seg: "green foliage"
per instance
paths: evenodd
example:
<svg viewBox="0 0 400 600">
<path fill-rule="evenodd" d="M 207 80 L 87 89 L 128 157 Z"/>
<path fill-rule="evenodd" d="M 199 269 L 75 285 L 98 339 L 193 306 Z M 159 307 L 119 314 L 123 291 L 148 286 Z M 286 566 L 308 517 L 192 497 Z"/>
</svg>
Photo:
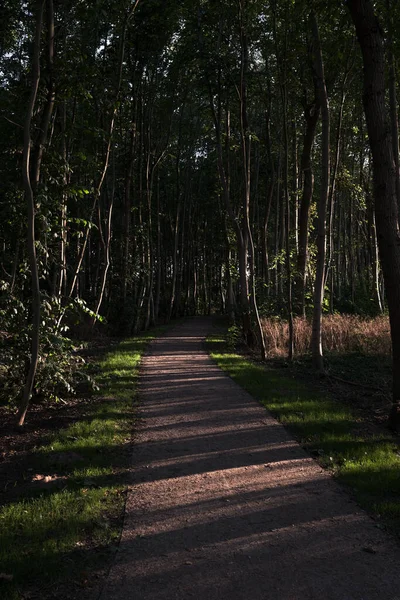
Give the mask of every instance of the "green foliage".
<svg viewBox="0 0 400 600">
<path fill-rule="evenodd" d="M 241 328 L 237 325 L 235 324 L 230 327 L 229 328 L 227 332 L 226 339 L 227 346 L 230 350 L 234 350 L 238 345 L 240 341 L 242 338 L 242 333 Z"/>
<path fill-rule="evenodd" d="M 57 401 L 64 396 L 73 394 L 76 385 L 83 382 L 93 390 L 97 386 L 85 368 L 85 361 L 79 354 L 77 345 L 66 336 L 68 325 L 60 324 L 61 318 L 75 322 L 80 318 L 80 313 L 85 309 L 92 317 L 92 313 L 81 300 L 72 301 L 63 307 L 56 298 L 43 297 L 41 305 L 41 320 L 39 358 L 34 390 L 34 401 L 47 400 Z M 10 293 L 8 284 L 2 281 L 0 301 L 0 320 L 2 324 L 0 335 L 0 379 L 3 383 L 0 394 L 0 402 L 14 405 L 18 403 L 23 388 L 30 359 L 31 324 L 29 317 L 29 306 Z"/>
<path fill-rule="evenodd" d="M 45 6 L 41 48 L 41 75 L 31 129 L 33 166 L 41 143 L 43 152 L 39 182 L 34 185 L 37 253 L 41 291 L 68 295 L 73 280 L 82 305 L 62 307 L 70 332 L 60 331 L 50 321 L 58 306 L 43 309 L 41 351 L 36 396 L 59 397 L 75 385 L 68 357 L 78 356 L 66 337 L 79 333 L 75 317 L 93 321 L 101 289 L 104 293 L 100 309 L 112 331 L 126 334 L 147 324 L 167 318 L 172 298 L 174 315 L 217 312 L 225 302 L 229 273 L 237 300 L 240 294 L 237 227 L 243 228 L 243 200 L 247 180 L 250 184 L 250 224 L 253 236 L 258 299 L 262 314 L 286 316 L 288 283 L 285 262 L 285 185 L 288 178 L 291 277 L 296 281 L 298 210 L 302 199 L 305 117 L 314 101 L 314 79 L 310 56 L 309 4 L 304 2 L 242 3 L 202 1 L 195 7 L 189 2 L 140 1 L 125 31 L 125 17 L 134 0 L 85 2 L 70 0 L 55 6 L 55 70 L 46 58 L 48 20 Z M 371 225 L 372 167 L 361 100 L 361 59 L 346 6 L 319 2 L 314 5 L 320 24 L 332 126 L 331 156 L 333 177 L 338 133 L 339 165 L 333 200 L 331 274 L 324 307 L 373 315 L 379 308 L 373 298 L 375 237 Z M 29 358 L 30 274 L 26 259 L 26 209 L 21 177 L 24 120 L 29 100 L 35 13 L 32 4 L 6 0 L 0 7 L 0 215 L 0 275 L 14 284 L 15 296 L 6 307 L 3 302 L 1 352 L 6 362 L 0 367 L 9 388 L 2 393 L 15 403 L 23 383 Z M 310 156 L 315 185 L 309 210 L 306 312 L 311 313 L 316 261 L 317 205 L 321 183 L 321 143 L 319 122 Z M 226 172 L 231 210 L 227 213 L 218 166 L 217 129 L 222 144 L 222 163 Z M 46 141 L 40 140 L 47 99 L 52 91 L 56 93 Z M 399 60 L 398 9 L 392 3 L 395 62 Z M 247 174 L 242 147 L 242 127 L 245 121 L 250 148 Z M 286 157 L 283 116 L 286 108 L 288 153 Z M 304 305 L 293 285 L 296 311 Z M 215 128 L 211 105 L 219 123 Z M 261 265 L 270 264 L 269 274 Z"/>
<path fill-rule="evenodd" d="M 9 600 L 25 597 L 23 593 L 32 586 L 42 589 L 50 583 L 63 581 L 69 587 L 80 580 L 82 571 L 103 565 L 112 559 L 112 550 L 120 535 L 121 519 L 125 497 L 123 493 L 126 486 L 125 471 L 129 463 L 129 454 L 126 450 L 126 443 L 130 437 L 136 397 L 136 384 L 140 359 L 142 354 L 155 332 L 122 342 L 108 353 L 97 365 L 102 374 L 99 380 L 100 394 L 89 403 L 83 403 L 79 420 L 55 433 L 29 457 L 29 464 L 24 465 L 24 477 L 28 480 L 34 475 L 40 477 L 57 472 L 57 478 L 44 488 L 33 484 L 24 489 L 24 496 L 0 509 L 0 561 L 2 572 L 13 574 L 13 581 L 9 583 L 0 580 L 0 597 Z M 91 552 L 87 553 L 85 546 L 89 539 Z M 59 457 L 69 457 L 65 463 L 59 461 Z M 62 477 L 62 486 L 57 486 L 57 479 Z M 93 552 L 94 547 L 102 552 Z"/>
<path fill-rule="evenodd" d="M 334 298 L 334 307 L 337 312 L 341 313 L 358 315 L 366 317 L 379 315 L 380 313 L 376 295 L 372 295 L 372 290 L 364 285 L 356 285 L 353 294 L 349 286 L 344 286 L 340 297 Z"/>
</svg>

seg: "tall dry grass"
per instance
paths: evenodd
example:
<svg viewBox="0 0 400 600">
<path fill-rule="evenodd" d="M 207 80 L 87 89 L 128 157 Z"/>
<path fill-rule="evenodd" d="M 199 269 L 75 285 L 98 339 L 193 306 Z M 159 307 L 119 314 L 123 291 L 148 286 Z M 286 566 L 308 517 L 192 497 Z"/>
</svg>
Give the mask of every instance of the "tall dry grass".
<svg viewBox="0 0 400 600">
<path fill-rule="evenodd" d="M 389 319 L 386 315 L 373 318 L 364 318 L 354 315 L 337 315 L 327 315 L 323 317 L 322 334 L 324 351 L 343 354 L 355 352 L 366 354 L 382 354 L 389 355 L 391 351 L 391 345 Z M 262 323 L 268 353 L 270 357 L 286 356 L 287 352 L 289 331 L 287 322 L 283 320 L 263 318 Z M 297 316 L 294 320 L 294 334 L 295 354 L 299 356 L 310 352 L 310 347 L 312 326 L 310 320 Z"/>
</svg>

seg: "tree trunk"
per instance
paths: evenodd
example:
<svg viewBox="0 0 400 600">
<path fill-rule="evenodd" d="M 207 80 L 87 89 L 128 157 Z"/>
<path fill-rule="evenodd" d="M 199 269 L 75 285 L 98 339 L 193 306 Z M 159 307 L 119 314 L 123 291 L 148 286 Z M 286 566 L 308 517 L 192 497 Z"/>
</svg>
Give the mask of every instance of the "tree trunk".
<svg viewBox="0 0 400 600">
<path fill-rule="evenodd" d="M 43 0 L 37 3 L 37 9 L 33 53 L 31 90 L 24 128 L 24 139 L 22 172 L 24 191 L 27 204 L 28 220 L 28 251 L 32 284 L 32 323 L 31 354 L 29 368 L 24 387 L 23 394 L 18 410 L 17 417 L 18 426 L 23 426 L 31 397 L 33 385 L 36 373 L 39 355 L 40 319 L 41 318 L 39 277 L 35 243 L 35 201 L 30 173 L 31 139 L 31 123 L 35 107 L 40 79 L 40 45 L 43 22 L 43 13 L 45 1 Z"/>
<path fill-rule="evenodd" d="M 156 266 L 156 281 L 155 302 L 155 306 L 154 308 L 155 320 L 157 324 L 159 318 L 160 304 L 162 271 L 161 266 L 161 231 L 160 208 L 160 194 L 159 175 L 157 178 L 157 243 Z"/>
<path fill-rule="evenodd" d="M 168 314 L 168 322 L 171 320 L 175 303 L 176 287 L 177 278 L 178 256 L 179 234 L 180 213 L 181 209 L 180 202 L 178 201 L 176 212 L 175 224 L 173 229 L 174 233 L 173 265 L 172 279 L 171 284 L 171 293 Z"/>
<path fill-rule="evenodd" d="M 336 145 L 333 169 L 330 185 L 328 202 L 329 212 L 329 249 L 328 266 L 327 266 L 325 279 L 328 280 L 329 272 L 331 272 L 330 295 L 330 311 L 333 312 L 334 304 L 334 276 L 333 271 L 334 267 L 333 263 L 334 253 L 334 226 L 335 204 L 335 194 L 337 177 L 339 166 L 342 125 L 344 108 L 346 96 L 346 86 L 350 69 L 347 69 L 342 82 L 341 99 L 339 107 L 339 112 L 336 133 Z"/>
<path fill-rule="evenodd" d="M 314 179 L 311 156 L 320 110 L 317 90 L 315 90 L 315 100 L 310 104 L 304 104 L 304 116 L 306 124 L 301 161 L 301 168 L 303 176 L 303 189 L 300 203 L 299 218 L 298 252 L 297 257 L 297 270 L 295 283 L 296 313 L 305 316 L 305 296 L 308 249 L 309 213 L 313 193 Z"/>
<path fill-rule="evenodd" d="M 63 176 L 63 183 L 64 189 L 62 195 L 61 212 L 60 253 L 60 271 L 59 278 L 58 295 L 60 299 L 66 295 L 67 283 L 67 255 L 66 251 L 67 247 L 67 197 L 66 188 L 68 183 L 67 160 L 66 125 L 66 102 L 64 99 L 63 106 L 63 110 L 61 118 L 62 138 L 62 151 L 63 167 L 64 171 Z"/>
<path fill-rule="evenodd" d="M 266 353 L 264 337 L 259 315 L 257 304 L 255 281 L 255 266 L 254 247 L 250 223 L 251 163 L 251 137 L 248 125 L 247 96 L 247 80 L 249 57 L 248 43 L 245 19 L 245 0 L 240 0 L 239 6 L 241 52 L 240 110 L 240 118 L 244 181 L 243 204 L 243 229 L 241 242 L 239 246 L 240 257 L 241 304 L 244 334 L 247 343 L 250 347 L 254 345 L 254 336 L 251 325 L 250 305 L 253 311 L 256 321 L 260 345 L 261 359 L 265 360 Z M 250 282 L 248 276 L 248 261 L 249 259 Z"/>
<path fill-rule="evenodd" d="M 396 72 L 393 48 L 392 18 L 391 13 L 391 0 L 386 0 L 387 14 L 388 42 L 387 46 L 388 48 L 389 75 L 389 92 L 390 110 L 391 132 L 393 153 L 396 171 L 396 190 L 398 209 L 400 212 L 400 172 L 399 149 L 399 136 L 398 113 L 398 109 L 396 83 Z"/>
<path fill-rule="evenodd" d="M 374 4 L 369 0 L 351 0 L 348 4 L 363 56 L 364 72 L 364 107 L 373 162 L 374 199 L 378 243 L 389 311 L 391 331 L 393 360 L 393 404 L 390 416 L 390 425 L 395 429 L 400 430 L 400 247 L 396 185 L 396 168 L 387 110 L 385 104 L 386 91 L 384 42 L 380 25 L 374 11 Z"/>
<path fill-rule="evenodd" d="M 129 23 L 139 3 L 139 0 L 135 0 L 125 17 L 122 29 L 119 52 L 119 59 L 115 95 L 106 137 L 107 143 L 105 151 L 103 164 L 94 192 L 93 204 L 88 222 L 85 231 L 83 244 L 80 252 L 68 296 L 71 297 L 77 284 L 78 279 L 85 253 L 92 224 L 93 216 L 97 205 L 100 200 L 101 191 L 107 174 L 112 146 L 113 135 L 118 108 L 121 88 L 125 53 L 126 43 L 126 36 Z"/>
<path fill-rule="evenodd" d="M 250 305 L 248 291 L 247 252 L 247 240 L 244 235 L 241 227 L 238 222 L 231 203 L 228 174 L 224 164 L 221 129 L 221 93 L 220 78 L 219 76 L 217 93 L 218 101 L 217 109 L 214 102 L 214 95 L 210 80 L 207 81 L 209 97 L 209 103 L 212 115 L 214 126 L 216 139 L 217 159 L 218 172 L 226 208 L 228 214 L 235 232 L 236 236 L 239 260 L 240 303 L 240 307 L 242 315 L 243 333 L 246 342 L 251 342 L 254 337 L 251 326 Z M 242 121 L 243 115 L 241 110 L 240 118 Z M 243 89 L 239 94 L 243 97 Z M 243 67 L 243 58 L 242 60 L 242 69 Z"/>
<path fill-rule="evenodd" d="M 293 212 L 293 223 L 295 242 L 295 251 L 297 256 L 298 252 L 298 248 L 299 222 L 298 224 L 299 216 L 299 176 L 298 153 L 298 147 L 297 132 L 296 121 L 294 117 L 291 123 L 293 135 L 292 146 L 292 174 L 294 203 Z"/>
<path fill-rule="evenodd" d="M 10 295 L 12 295 L 14 290 L 17 272 L 19 263 L 20 255 L 20 247 L 21 233 L 22 227 L 20 227 L 19 233 L 17 237 L 13 263 L 11 275 L 10 288 Z"/>
<path fill-rule="evenodd" d="M 91 325 L 93 327 L 98 317 L 103 300 L 107 279 L 107 277 L 110 265 L 110 253 L 112 230 L 112 219 L 114 202 L 115 192 L 115 173 L 113 173 L 111 196 L 108 208 L 108 213 L 106 221 L 106 226 L 105 239 L 103 239 L 104 259 L 104 266 L 95 311 Z M 102 225 L 99 219 L 99 228 L 101 231 Z"/>
<path fill-rule="evenodd" d="M 284 156 L 283 189 L 285 200 L 285 206 L 284 210 L 285 220 L 284 224 L 285 252 L 285 257 L 287 297 L 287 309 L 289 334 L 288 339 L 288 358 L 290 362 L 293 358 L 294 346 L 294 328 L 292 298 L 292 278 L 290 258 L 290 212 L 289 189 L 289 147 L 287 109 L 287 85 L 286 81 L 287 77 L 287 26 L 285 32 L 285 41 L 283 61 L 283 70 L 281 76 L 281 93 L 283 113 L 282 121 L 284 138 Z"/>
<path fill-rule="evenodd" d="M 136 114 L 137 104 L 136 102 L 130 137 L 129 161 L 124 184 L 124 212 L 125 216 L 124 223 L 124 239 L 123 262 L 123 305 L 125 311 L 126 309 L 128 288 L 131 248 L 131 240 L 130 236 L 131 228 L 131 200 L 133 173 L 134 168 L 136 144 Z"/>
<path fill-rule="evenodd" d="M 36 142 L 36 150 L 35 157 L 31 169 L 31 177 L 32 185 L 36 188 L 39 182 L 42 162 L 50 123 L 53 112 L 55 99 L 54 78 L 53 72 L 54 64 L 54 9 L 52 0 L 46 0 L 47 47 L 46 60 L 47 63 L 46 68 L 47 96 L 41 119 L 38 138 Z"/>
<path fill-rule="evenodd" d="M 271 283 L 268 247 L 268 228 L 271 209 L 275 184 L 275 167 L 272 155 L 270 129 L 270 113 L 271 107 L 269 106 L 266 115 L 266 142 L 271 179 L 267 188 L 266 204 L 262 236 L 262 262 L 263 278 L 267 287 L 267 295 L 269 298 Z"/>
<path fill-rule="evenodd" d="M 321 109 L 322 130 L 321 149 L 322 154 L 321 161 L 321 170 L 322 170 L 320 195 L 318 205 L 317 244 L 317 259 L 314 295 L 314 302 L 312 332 L 312 347 L 313 365 L 317 370 L 322 371 L 324 367 L 323 361 L 322 338 L 322 313 L 324 294 L 326 247 L 326 216 L 329 191 L 330 165 L 330 123 L 329 104 L 325 81 L 323 59 L 316 15 L 312 12 L 311 17 L 312 32 L 314 47 L 314 66 L 316 74 L 318 92 Z"/>
</svg>

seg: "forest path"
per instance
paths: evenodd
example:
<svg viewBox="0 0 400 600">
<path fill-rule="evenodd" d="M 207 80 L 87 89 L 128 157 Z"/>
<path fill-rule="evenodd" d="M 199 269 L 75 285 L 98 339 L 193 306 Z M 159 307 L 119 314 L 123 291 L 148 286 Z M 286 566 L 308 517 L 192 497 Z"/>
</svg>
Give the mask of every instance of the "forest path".
<svg viewBox="0 0 400 600">
<path fill-rule="evenodd" d="M 204 339 L 211 326 L 210 319 L 197 318 L 177 326 L 165 336 L 154 341 L 142 364 L 140 386 L 142 419 L 133 448 L 132 478 L 120 548 L 102 596 L 103 600 L 275 600 L 400 600 L 400 547 L 367 516 L 335 481 L 294 441 L 283 427 L 214 364 L 204 349 Z"/>
</svg>

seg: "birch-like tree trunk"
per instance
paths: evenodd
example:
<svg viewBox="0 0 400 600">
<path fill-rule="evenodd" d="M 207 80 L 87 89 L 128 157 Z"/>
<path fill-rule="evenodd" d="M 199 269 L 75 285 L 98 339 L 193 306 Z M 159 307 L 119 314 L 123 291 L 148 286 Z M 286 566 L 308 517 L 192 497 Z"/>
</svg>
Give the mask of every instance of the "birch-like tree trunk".
<svg viewBox="0 0 400 600">
<path fill-rule="evenodd" d="M 314 301 L 311 344 L 312 348 L 313 365 L 317 370 L 322 371 L 324 367 L 322 341 L 322 314 L 324 295 L 326 248 L 326 217 L 329 192 L 330 168 L 330 118 L 329 103 L 325 80 L 323 59 L 318 26 L 316 15 L 311 13 L 311 24 L 314 49 L 314 67 L 316 75 L 318 95 L 321 108 L 322 133 L 321 146 L 321 186 L 317 212 L 317 255 L 316 274 L 314 290 Z"/>
<path fill-rule="evenodd" d="M 295 298 L 296 312 L 305 316 L 305 297 L 308 251 L 309 217 L 310 207 L 312 199 L 314 186 L 314 176 L 312 166 L 312 151 L 316 129 L 320 113 L 320 109 L 317 90 L 315 90 L 315 100 L 311 103 L 304 102 L 304 117 L 306 126 L 304 136 L 301 160 L 301 169 L 303 177 L 303 186 L 299 212 L 299 225 L 298 244 L 297 265 L 295 283 Z"/>
<path fill-rule="evenodd" d="M 45 0 L 40 0 L 36 6 L 36 20 L 33 50 L 31 90 L 24 128 L 23 164 L 22 169 L 23 185 L 27 206 L 28 218 L 27 247 L 31 272 L 32 292 L 32 319 L 31 352 L 29 368 L 26 379 L 22 398 L 18 408 L 17 419 L 18 426 L 23 426 L 29 405 L 36 373 L 39 355 L 40 323 L 41 314 L 40 307 L 40 293 L 39 278 L 35 240 L 35 199 L 32 187 L 31 172 L 31 125 L 36 102 L 40 79 L 40 46 L 43 24 L 43 16 Z"/>
</svg>

